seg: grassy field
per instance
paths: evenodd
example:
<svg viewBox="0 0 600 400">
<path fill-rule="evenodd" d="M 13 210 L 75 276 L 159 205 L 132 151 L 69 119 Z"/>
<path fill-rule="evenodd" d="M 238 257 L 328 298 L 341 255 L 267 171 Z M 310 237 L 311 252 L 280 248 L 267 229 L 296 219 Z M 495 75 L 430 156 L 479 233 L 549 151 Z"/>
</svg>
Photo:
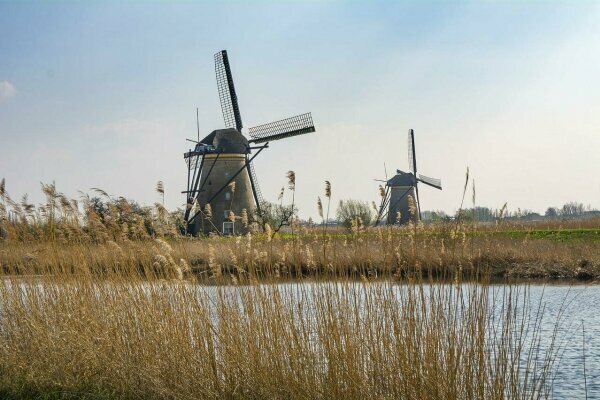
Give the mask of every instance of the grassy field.
<svg viewBox="0 0 600 400">
<path fill-rule="evenodd" d="M 326 277 L 377 278 L 388 277 L 402 279 L 420 275 L 453 280 L 458 274 L 463 279 L 488 274 L 495 278 L 597 279 L 600 275 L 600 247 L 598 243 L 598 228 L 534 229 L 527 226 L 504 226 L 493 228 L 484 226 L 447 224 L 425 225 L 419 224 L 411 227 L 369 228 L 353 233 L 341 230 L 304 229 L 297 235 L 282 234 L 271 238 L 264 235 L 194 239 L 176 236 L 159 241 L 150 239 L 138 240 L 120 239 L 101 241 L 78 240 L 66 241 L 6 241 L 0 244 L 0 265 L 5 274 L 34 275 L 59 272 L 104 274 L 113 271 L 143 273 L 151 277 L 167 277 L 171 274 L 193 274 L 200 282 L 224 275 L 239 279 Z M 174 250 L 168 257 L 164 256 L 160 243 L 167 243 Z"/>
<path fill-rule="evenodd" d="M 589 229 L 545 229 L 523 230 L 501 231 L 497 232 L 498 235 L 505 235 L 514 238 L 522 238 L 526 237 L 534 239 L 549 239 L 559 241 L 584 240 L 600 241 L 600 229 L 587 228 Z"/>
<path fill-rule="evenodd" d="M 397 279 L 432 276 L 443 279 L 469 278 L 487 274 L 495 278 L 595 279 L 600 277 L 600 218 L 558 219 L 526 221 L 499 219 L 494 223 L 469 222 L 464 219 L 434 223 L 414 223 L 404 226 L 365 227 L 357 220 L 351 229 L 317 225 L 307 226 L 292 222 L 296 229 L 288 229 L 275 234 L 258 232 L 253 235 L 197 239 L 181 236 L 177 220 L 182 213 L 169 214 L 159 202 L 153 207 L 142 207 L 123 198 L 114 198 L 96 188 L 97 197 L 83 196 L 79 199 L 70 199 L 58 191 L 54 185 L 41 185 L 47 203 L 36 206 L 30 204 L 25 196 L 18 202 L 9 197 L 3 179 L 0 183 L 0 267 L 5 274 L 88 273 L 106 273 L 112 271 L 137 274 L 141 272 L 150 277 L 191 274 L 201 281 L 226 275 L 236 279 L 327 277 L 375 278 L 390 277 Z M 168 258 L 154 239 L 165 240 L 174 250 Z"/>
</svg>

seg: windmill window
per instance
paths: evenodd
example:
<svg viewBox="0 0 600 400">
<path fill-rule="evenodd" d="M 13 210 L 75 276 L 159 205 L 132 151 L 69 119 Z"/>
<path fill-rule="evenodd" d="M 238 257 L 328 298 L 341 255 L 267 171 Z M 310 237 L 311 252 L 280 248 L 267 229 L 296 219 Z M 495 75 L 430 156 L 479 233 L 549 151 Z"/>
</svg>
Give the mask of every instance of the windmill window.
<svg viewBox="0 0 600 400">
<path fill-rule="evenodd" d="M 224 222 L 223 225 L 223 234 L 228 235 L 233 235 L 234 233 L 234 223 L 232 222 Z"/>
<path fill-rule="evenodd" d="M 231 196 L 231 193 L 230 192 L 226 192 L 225 194 L 225 198 L 226 200 L 230 200 Z"/>
<path fill-rule="evenodd" d="M 224 210 L 224 219 L 228 219 L 231 212 L 231 210 Z"/>
</svg>

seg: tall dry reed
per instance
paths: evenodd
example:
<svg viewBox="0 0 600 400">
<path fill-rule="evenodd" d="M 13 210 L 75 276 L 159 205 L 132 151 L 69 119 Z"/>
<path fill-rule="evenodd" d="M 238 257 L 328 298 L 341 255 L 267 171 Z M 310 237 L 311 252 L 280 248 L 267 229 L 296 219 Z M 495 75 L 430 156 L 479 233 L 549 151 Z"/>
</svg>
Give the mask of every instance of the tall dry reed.
<svg viewBox="0 0 600 400">
<path fill-rule="evenodd" d="M 18 397 L 58 395 L 69 397 L 213 399 L 219 398 L 354 399 L 369 398 L 392 399 L 493 399 L 544 398 L 548 393 L 556 350 L 552 345 L 538 354 L 534 335 L 540 331 L 539 319 L 529 313 L 532 308 L 527 294 L 511 287 L 499 291 L 486 284 L 435 285 L 418 280 L 404 286 L 386 282 L 348 281 L 312 283 L 214 286 L 196 285 L 179 276 L 166 280 L 113 273 L 108 279 L 89 274 L 59 274 L 36 277 L 3 277 L 0 281 L 0 395 Z M 155 249 L 167 259 L 173 253 L 165 246 Z"/>
</svg>

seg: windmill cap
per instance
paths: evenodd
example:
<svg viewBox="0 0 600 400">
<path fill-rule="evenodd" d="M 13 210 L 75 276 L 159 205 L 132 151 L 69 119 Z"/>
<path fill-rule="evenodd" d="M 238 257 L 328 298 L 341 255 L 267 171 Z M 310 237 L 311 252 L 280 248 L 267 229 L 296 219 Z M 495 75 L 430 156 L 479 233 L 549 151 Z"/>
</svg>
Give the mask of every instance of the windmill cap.
<svg viewBox="0 0 600 400">
<path fill-rule="evenodd" d="M 217 152 L 228 153 L 249 153 L 249 146 L 248 141 L 238 130 L 231 128 L 213 130 L 208 136 L 201 140 L 201 143 L 212 145 Z"/>
<path fill-rule="evenodd" d="M 414 186 L 416 182 L 415 174 L 401 171 L 402 170 L 397 170 L 397 174 L 395 176 L 388 180 L 386 185 L 391 187 L 398 186 Z"/>
</svg>

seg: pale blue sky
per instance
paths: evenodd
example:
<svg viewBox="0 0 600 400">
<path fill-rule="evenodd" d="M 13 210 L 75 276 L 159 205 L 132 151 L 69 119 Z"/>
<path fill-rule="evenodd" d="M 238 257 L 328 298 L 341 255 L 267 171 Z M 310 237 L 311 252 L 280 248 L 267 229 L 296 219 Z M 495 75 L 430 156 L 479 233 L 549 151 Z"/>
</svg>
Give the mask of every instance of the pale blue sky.
<svg viewBox="0 0 600 400">
<path fill-rule="evenodd" d="M 390 2 L 181 2 L 0 2 L 0 177 L 6 177 L 8 190 L 15 198 L 26 192 L 39 201 L 39 182 L 56 181 L 59 189 L 72 196 L 93 186 L 149 204 L 157 200 L 155 181 L 164 180 L 169 208 L 182 204 L 186 175 L 182 154 L 196 134 L 195 108 L 199 106 L 201 135 L 223 126 L 214 77 L 213 53 L 228 49 L 245 127 L 312 110 L 318 133 L 277 142 L 257 158 L 256 168 L 265 197 L 275 199 L 289 169 L 297 171 L 297 197 L 302 217 L 317 216 L 316 197 L 323 194 L 323 180 L 333 181 L 333 199 L 354 198 L 377 201 L 377 184 L 372 178 L 382 178 L 384 160 L 391 175 L 395 168 L 407 169 L 406 132 L 415 128 L 420 173 L 443 179 L 444 191 L 425 188 L 420 192 L 423 209 L 454 210 L 458 207 L 467 164 L 476 180 L 478 204 L 494 207 L 525 208 L 543 212 L 546 207 L 574 200 L 600 208 L 600 3 L 579 1 L 549 2 Z"/>
</svg>

